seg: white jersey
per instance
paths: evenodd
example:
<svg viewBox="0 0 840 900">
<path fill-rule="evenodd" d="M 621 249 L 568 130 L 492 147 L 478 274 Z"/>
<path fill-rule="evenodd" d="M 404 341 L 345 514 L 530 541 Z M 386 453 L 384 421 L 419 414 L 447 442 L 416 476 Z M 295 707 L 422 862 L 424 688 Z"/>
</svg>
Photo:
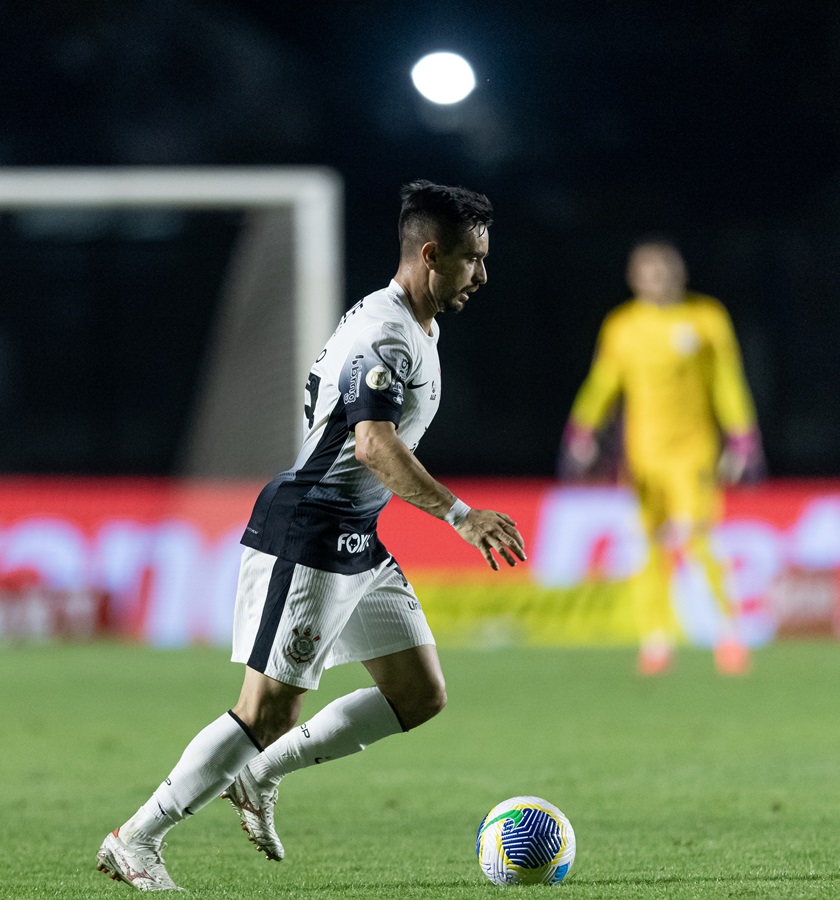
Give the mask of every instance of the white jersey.
<svg viewBox="0 0 840 900">
<path fill-rule="evenodd" d="M 305 389 L 302 447 L 292 468 L 279 474 L 261 491 L 241 543 L 277 557 L 328 571 L 352 573 L 370 568 L 389 557 L 376 532 L 377 518 L 392 494 L 355 456 L 354 425 L 365 420 L 394 422 L 400 439 L 413 451 L 436 414 L 440 396 L 440 370 L 437 346 L 439 327 L 433 319 L 430 335 L 421 328 L 401 287 L 393 279 L 388 287 L 365 297 L 345 314 L 313 365 Z"/>
</svg>

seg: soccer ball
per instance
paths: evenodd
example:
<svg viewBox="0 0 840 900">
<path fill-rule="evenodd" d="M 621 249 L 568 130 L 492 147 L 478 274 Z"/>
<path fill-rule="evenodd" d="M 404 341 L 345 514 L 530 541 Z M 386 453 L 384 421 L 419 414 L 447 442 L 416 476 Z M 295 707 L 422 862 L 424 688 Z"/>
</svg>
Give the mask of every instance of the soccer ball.
<svg viewBox="0 0 840 900">
<path fill-rule="evenodd" d="M 489 880 L 497 885 L 526 884 L 557 884 L 565 878 L 573 865 L 576 849 L 575 835 L 571 823 L 561 810 L 546 800 L 533 796 L 516 796 L 494 806 L 484 818 L 479 827 L 476 840 L 476 853 L 482 870 Z"/>
</svg>

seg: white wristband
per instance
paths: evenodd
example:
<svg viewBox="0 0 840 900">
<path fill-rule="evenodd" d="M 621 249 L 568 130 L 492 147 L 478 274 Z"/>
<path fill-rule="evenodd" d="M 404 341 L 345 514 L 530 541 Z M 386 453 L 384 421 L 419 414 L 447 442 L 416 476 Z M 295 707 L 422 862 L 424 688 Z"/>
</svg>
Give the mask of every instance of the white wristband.
<svg viewBox="0 0 840 900">
<path fill-rule="evenodd" d="M 456 498 L 454 503 L 444 517 L 444 521 L 454 527 L 459 526 L 464 521 L 471 510 L 469 506 L 459 499 Z"/>
</svg>

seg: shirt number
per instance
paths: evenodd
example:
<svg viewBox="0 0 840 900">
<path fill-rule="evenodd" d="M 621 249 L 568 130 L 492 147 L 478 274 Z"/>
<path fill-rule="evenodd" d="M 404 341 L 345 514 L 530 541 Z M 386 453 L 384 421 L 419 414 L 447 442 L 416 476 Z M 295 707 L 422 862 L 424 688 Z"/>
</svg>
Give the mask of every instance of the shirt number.
<svg viewBox="0 0 840 900">
<path fill-rule="evenodd" d="M 315 410 L 320 386 L 321 377 L 311 371 L 308 378 L 305 390 L 309 393 L 310 403 L 304 405 L 304 410 L 310 430 L 313 427 Z"/>
</svg>

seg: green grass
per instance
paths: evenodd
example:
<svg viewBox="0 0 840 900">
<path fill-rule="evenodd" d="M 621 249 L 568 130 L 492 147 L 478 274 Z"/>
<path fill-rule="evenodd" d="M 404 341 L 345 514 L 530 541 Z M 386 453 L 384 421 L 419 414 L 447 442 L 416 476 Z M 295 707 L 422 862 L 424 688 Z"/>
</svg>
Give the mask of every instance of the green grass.
<svg viewBox="0 0 840 900">
<path fill-rule="evenodd" d="M 371 900 L 494 898 L 499 890 L 484 880 L 474 856 L 474 832 L 487 809 L 509 796 L 526 792 L 546 797 L 567 812 L 577 832 L 578 855 L 570 880 L 555 888 L 512 888 L 512 897 L 561 893 L 565 898 L 837 898 L 840 894 L 840 646 L 829 643 L 775 645 L 756 654 L 754 674 L 744 680 L 715 677 L 708 653 L 685 650 L 671 676 L 646 681 L 634 676 L 632 650 L 549 650 L 441 651 L 451 700 L 442 716 L 408 735 L 394 737 L 354 757 L 293 775 L 281 787 L 279 818 L 288 856 L 282 864 L 268 863 L 251 848 L 226 802 L 217 801 L 171 833 L 166 862 L 174 879 L 200 898 L 365 898 Z M 129 898 L 135 892 L 95 871 L 93 856 L 104 834 L 131 814 L 166 775 L 193 734 L 235 701 L 242 672 L 218 650 L 155 651 L 132 645 L 16 647 L 0 649 L 0 781 L 4 814 L 0 820 L 0 897 Z M 332 697 L 367 683 L 362 667 L 348 666 L 326 673 L 320 692 L 308 696 L 306 710 L 313 711 Z"/>
</svg>

